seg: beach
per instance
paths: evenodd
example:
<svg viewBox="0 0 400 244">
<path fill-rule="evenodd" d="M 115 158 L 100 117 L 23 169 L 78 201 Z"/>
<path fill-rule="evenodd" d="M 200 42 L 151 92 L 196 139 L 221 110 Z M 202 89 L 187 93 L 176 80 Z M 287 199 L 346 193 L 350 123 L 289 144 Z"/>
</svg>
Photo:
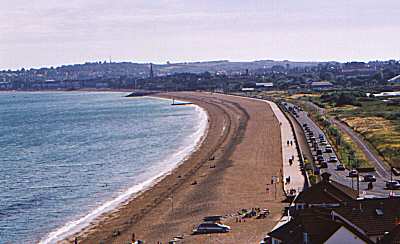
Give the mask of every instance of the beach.
<svg viewBox="0 0 400 244">
<path fill-rule="evenodd" d="M 173 98 L 194 103 L 207 111 L 209 119 L 209 127 L 202 144 L 178 167 L 152 187 L 116 210 L 103 216 L 97 221 L 77 234 L 62 243 L 71 243 L 77 235 L 79 243 L 128 243 L 134 233 L 137 239 L 143 240 L 147 243 L 166 242 L 176 236 L 183 236 L 185 243 L 203 243 L 209 241 L 224 243 L 258 243 L 261 239 L 279 220 L 282 214 L 284 196 L 281 181 L 276 185 L 270 185 L 272 176 L 282 178 L 282 155 L 280 125 L 270 106 L 266 102 L 237 97 L 208 93 L 190 92 L 159 94 L 164 98 Z M 221 215 L 226 216 L 224 223 L 230 225 L 232 229 L 231 233 L 208 235 L 190 235 L 193 228 L 201 222 L 203 217 L 209 215 Z M 248 219 L 244 222 L 238 222 L 236 214 L 240 209 L 267 208 L 272 212 L 266 219 Z"/>
</svg>

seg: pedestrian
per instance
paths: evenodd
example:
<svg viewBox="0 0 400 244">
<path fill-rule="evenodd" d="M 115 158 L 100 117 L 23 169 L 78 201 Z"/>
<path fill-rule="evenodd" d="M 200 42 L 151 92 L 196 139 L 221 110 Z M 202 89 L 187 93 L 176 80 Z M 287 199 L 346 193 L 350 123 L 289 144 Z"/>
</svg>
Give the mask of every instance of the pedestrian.
<svg viewBox="0 0 400 244">
<path fill-rule="evenodd" d="M 131 238 L 131 243 L 134 244 L 136 241 L 135 235 L 133 232 Z"/>
<path fill-rule="evenodd" d="M 287 140 L 287 144 L 289 147 L 290 142 L 291 141 Z"/>
<path fill-rule="evenodd" d="M 293 144 L 293 142 L 291 140 L 290 143 L 291 147 Z"/>
</svg>

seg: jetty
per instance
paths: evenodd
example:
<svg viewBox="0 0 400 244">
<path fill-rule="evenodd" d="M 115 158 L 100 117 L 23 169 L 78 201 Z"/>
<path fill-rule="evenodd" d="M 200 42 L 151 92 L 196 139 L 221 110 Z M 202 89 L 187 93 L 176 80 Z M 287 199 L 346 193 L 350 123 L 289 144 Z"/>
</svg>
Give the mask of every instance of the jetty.
<svg viewBox="0 0 400 244">
<path fill-rule="evenodd" d="M 175 106 L 190 105 L 194 103 L 188 102 L 176 102 L 175 99 L 172 99 L 172 101 L 171 105 L 174 106 Z"/>
</svg>

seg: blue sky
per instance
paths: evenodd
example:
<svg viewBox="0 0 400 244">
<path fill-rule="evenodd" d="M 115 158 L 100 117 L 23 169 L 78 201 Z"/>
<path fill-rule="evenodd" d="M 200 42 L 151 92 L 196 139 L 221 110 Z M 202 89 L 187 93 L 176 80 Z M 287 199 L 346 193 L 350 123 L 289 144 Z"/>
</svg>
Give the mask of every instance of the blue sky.
<svg viewBox="0 0 400 244">
<path fill-rule="evenodd" d="M 114 61 L 162 62 L 192 61 L 226 59 L 233 60 L 282 59 L 297 60 L 336 60 L 340 61 L 355 60 L 400 59 L 400 0 L 338 0 L 332 1 L 310 0 L 229 0 L 152 0 L 70 0 L 66 1 L 46 0 L 1 0 L 0 19 L 0 69 L 14 69 L 76 63 L 109 59 L 110 55 Z"/>
</svg>

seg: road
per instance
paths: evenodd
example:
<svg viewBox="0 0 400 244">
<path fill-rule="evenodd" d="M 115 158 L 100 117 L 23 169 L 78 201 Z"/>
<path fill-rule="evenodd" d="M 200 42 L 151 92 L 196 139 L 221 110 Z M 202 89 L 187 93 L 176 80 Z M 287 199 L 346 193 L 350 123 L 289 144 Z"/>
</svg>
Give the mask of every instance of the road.
<svg viewBox="0 0 400 244">
<path fill-rule="evenodd" d="M 367 158 L 374 166 L 378 175 L 384 178 L 390 178 L 390 168 L 386 163 L 381 160 L 379 156 L 375 154 L 373 150 L 368 146 L 360 136 L 345 124 L 335 119 L 331 119 L 330 121 L 334 124 L 343 132 L 347 134 L 357 145 L 362 151 Z"/>
<path fill-rule="evenodd" d="M 390 166 L 385 163 L 379 156 L 374 149 L 370 148 L 370 146 L 355 132 L 345 124 L 333 118 L 330 118 L 329 121 L 337 126 L 340 130 L 348 135 L 352 140 L 362 151 L 368 160 L 372 163 L 376 170 L 376 173 L 383 178 L 389 179 L 391 176 L 391 171 Z M 306 103 L 315 110 L 321 115 L 325 114 L 325 109 L 318 106 L 311 102 Z"/>
<path fill-rule="evenodd" d="M 388 174 L 383 174 L 379 171 L 371 173 L 376 177 L 377 180 L 374 184 L 373 189 L 367 190 L 368 183 L 360 180 L 364 177 L 361 177 L 360 178 L 359 186 L 360 194 L 366 197 L 387 197 L 391 191 L 385 189 L 386 183 L 384 182 L 391 179 L 386 175 Z M 356 178 L 348 177 L 349 169 L 345 169 L 344 171 L 340 171 L 336 170 L 337 163 L 328 163 L 328 168 L 325 169 L 321 169 L 321 173 L 326 172 L 330 173 L 332 179 L 355 189 L 357 189 L 357 182 Z M 322 134 L 326 138 L 325 134 L 314 122 L 308 115 L 307 112 L 301 111 L 296 109 L 297 116 L 292 114 L 301 125 L 308 124 L 311 130 L 318 139 L 318 134 Z M 323 157 L 328 160 L 330 156 L 337 156 L 335 152 L 331 153 L 323 153 Z M 285 107 L 289 110 L 290 107 L 295 107 L 294 105 L 289 103 L 284 103 Z M 316 157 L 316 153 L 313 149 L 312 151 L 314 157 Z M 396 194 L 400 193 L 398 190 Z M 309 145 L 311 148 L 311 143 Z M 360 173 L 361 176 L 363 175 Z"/>
</svg>

